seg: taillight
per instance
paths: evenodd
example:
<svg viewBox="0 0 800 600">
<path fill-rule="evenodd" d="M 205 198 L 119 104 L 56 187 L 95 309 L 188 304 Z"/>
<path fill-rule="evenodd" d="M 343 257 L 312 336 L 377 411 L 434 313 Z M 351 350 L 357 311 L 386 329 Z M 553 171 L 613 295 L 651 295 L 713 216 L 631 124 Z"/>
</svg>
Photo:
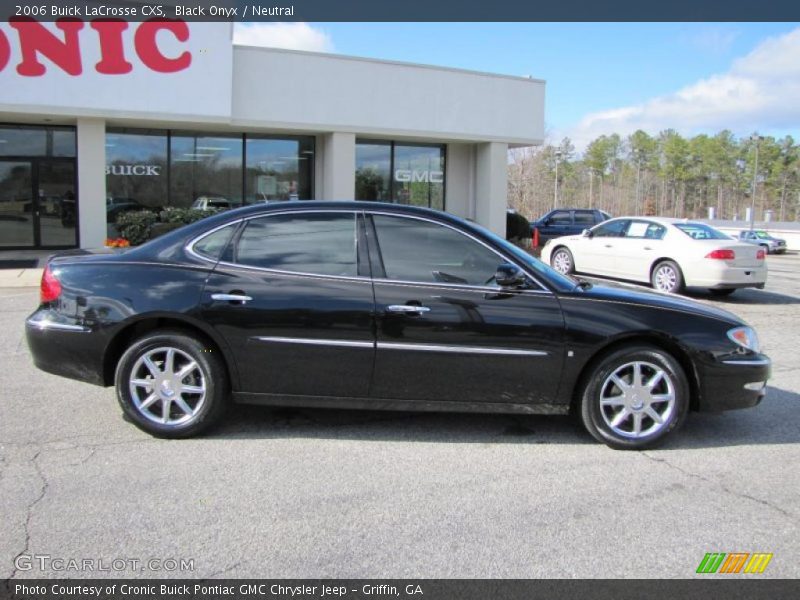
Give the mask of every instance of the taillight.
<svg viewBox="0 0 800 600">
<path fill-rule="evenodd" d="M 717 249 L 707 254 L 705 258 L 715 259 L 722 260 L 735 260 L 735 254 L 733 250 L 727 249 Z"/>
<path fill-rule="evenodd" d="M 764 249 L 762 248 L 757 251 L 757 260 L 764 260 L 766 256 L 766 253 Z"/>
<path fill-rule="evenodd" d="M 62 290 L 62 286 L 51 270 L 50 265 L 47 265 L 44 270 L 42 276 L 40 288 L 40 301 L 43 303 L 47 303 L 55 301 L 61 294 Z"/>
</svg>

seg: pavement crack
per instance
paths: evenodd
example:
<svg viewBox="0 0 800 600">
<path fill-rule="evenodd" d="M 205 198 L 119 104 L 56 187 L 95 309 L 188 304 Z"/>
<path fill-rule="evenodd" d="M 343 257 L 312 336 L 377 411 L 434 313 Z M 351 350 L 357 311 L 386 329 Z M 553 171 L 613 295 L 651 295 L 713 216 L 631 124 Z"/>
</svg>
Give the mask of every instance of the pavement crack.
<svg viewBox="0 0 800 600">
<path fill-rule="evenodd" d="M 216 571 L 211 574 L 206 578 L 200 581 L 207 581 L 205 580 L 220 578 L 220 576 L 228 573 L 232 571 L 242 565 L 242 561 L 238 561 L 232 565 L 226 567 L 220 570 Z"/>
<path fill-rule="evenodd" d="M 652 461 L 662 464 L 687 476 L 704 482 L 717 487 L 729 495 L 754 502 L 771 509 L 779 513 L 793 522 L 796 522 L 797 516 L 779 507 L 766 500 L 752 496 L 746 493 L 733 490 L 722 483 L 676 465 L 664 458 L 658 458 L 649 454 L 641 450 L 640 454 Z"/>
<path fill-rule="evenodd" d="M 36 452 L 29 462 L 32 464 L 38 476 L 41 480 L 41 488 L 37 496 L 27 507 L 27 513 L 23 528 L 25 536 L 24 548 L 15 556 L 13 561 L 14 567 L 8 579 L 14 579 L 18 572 L 17 561 L 21 556 L 28 554 L 30 547 L 30 526 L 34 511 L 36 507 L 44 498 L 49 488 L 49 482 L 42 469 L 38 463 L 38 459 L 42 451 L 41 450 Z"/>
</svg>

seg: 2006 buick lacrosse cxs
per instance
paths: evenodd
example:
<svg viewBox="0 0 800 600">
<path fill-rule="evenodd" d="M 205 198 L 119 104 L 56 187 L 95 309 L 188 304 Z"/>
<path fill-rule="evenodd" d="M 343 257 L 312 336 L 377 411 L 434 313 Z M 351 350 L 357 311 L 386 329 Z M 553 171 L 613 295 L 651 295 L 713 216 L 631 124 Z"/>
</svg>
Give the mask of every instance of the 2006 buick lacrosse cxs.
<svg viewBox="0 0 800 600">
<path fill-rule="evenodd" d="M 36 366 L 48 372 L 103 386 L 115 385 L 120 406 L 137 426 L 159 437 L 188 437 L 219 421 L 229 401 L 286 406 L 553 414 L 575 412 L 593 437 L 617 449 L 650 447 L 678 428 L 690 410 L 716 411 L 754 406 L 763 398 L 771 362 L 760 351 L 755 332 L 733 314 L 681 298 L 591 285 L 563 275 L 479 226 L 440 211 L 368 202 L 289 202 L 246 207 L 206 218 L 123 253 L 77 253 L 52 257 L 43 273 L 40 306 L 27 320 L 27 338 Z"/>
</svg>

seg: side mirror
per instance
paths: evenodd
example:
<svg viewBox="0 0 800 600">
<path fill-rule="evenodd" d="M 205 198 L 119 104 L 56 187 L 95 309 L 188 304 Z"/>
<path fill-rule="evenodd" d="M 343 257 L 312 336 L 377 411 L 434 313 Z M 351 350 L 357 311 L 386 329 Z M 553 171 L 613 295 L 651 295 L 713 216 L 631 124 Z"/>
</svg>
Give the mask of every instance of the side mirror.
<svg viewBox="0 0 800 600">
<path fill-rule="evenodd" d="M 525 282 L 525 273 L 517 267 L 508 263 L 502 263 L 497 269 L 495 276 L 496 283 L 501 287 L 517 287 L 523 285 Z"/>
<path fill-rule="evenodd" d="M 581 235 L 584 237 L 588 238 L 592 238 L 593 236 L 593 232 L 589 229 L 584 229 Z"/>
</svg>

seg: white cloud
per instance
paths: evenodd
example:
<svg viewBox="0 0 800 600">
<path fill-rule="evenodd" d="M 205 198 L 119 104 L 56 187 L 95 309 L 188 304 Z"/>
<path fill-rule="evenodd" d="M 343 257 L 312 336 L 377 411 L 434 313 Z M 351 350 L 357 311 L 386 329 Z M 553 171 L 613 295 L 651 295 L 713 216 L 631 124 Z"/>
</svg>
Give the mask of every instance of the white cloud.
<svg viewBox="0 0 800 600">
<path fill-rule="evenodd" d="M 638 129 L 654 134 L 664 129 L 673 128 L 685 134 L 704 132 L 715 133 L 722 129 L 729 129 L 742 136 L 757 131 L 797 129 L 800 119 L 800 27 L 786 34 L 765 40 L 745 56 L 735 60 L 727 72 L 714 75 L 687 86 L 671 94 L 655 97 L 643 103 L 589 114 L 566 132 L 581 151 L 593 139 L 602 134 L 618 133 L 625 136 Z"/>
<path fill-rule="evenodd" d="M 299 22 L 279 22 L 275 23 L 262 23 L 236 24 L 234 30 L 234 44 L 241 45 L 274 47 L 287 49 L 323 52 L 334 52 L 334 46 L 330 35 L 324 31 L 311 26 L 307 23 Z"/>
</svg>

